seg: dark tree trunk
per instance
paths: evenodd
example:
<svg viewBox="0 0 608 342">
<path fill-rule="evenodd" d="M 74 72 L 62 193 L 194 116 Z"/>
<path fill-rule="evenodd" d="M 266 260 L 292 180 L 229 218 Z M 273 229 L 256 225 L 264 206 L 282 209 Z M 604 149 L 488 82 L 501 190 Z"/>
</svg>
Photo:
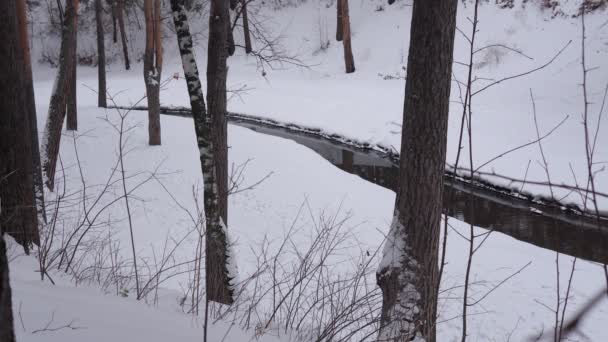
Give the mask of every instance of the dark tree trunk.
<svg viewBox="0 0 608 342">
<path fill-rule="evenodd" d="M 230 284 L 231 280 L 227 265 L 227 253 L 228 249 L 227 232 L 227 213 L 228 209 L 227 198 L 228 193 L 227 128 L 226 114 L 227 110 L 226 82 L 227 78 L 227 48 L 226 43 L 230 28 L 230 19 L 227 2 L 223 0 L 212 0 L 210 10 L 207 74 L 207 101 L 210 119 L 212 123 L 211 146 L 210 150 L 214 168 L 214 178 L 205 184 L 205 188 L 215 186 L 217 193 L 215 199 L 205 200 L 206 205 L 205 210 L 210 212 L 212 216 L 208 220 L 206 239 L 206 282 L 209 300 L 229 304 L 233 302 L 233 292 Z"/>
<path fill-rule="evenodd" d="M 117 1 L 116 10 L 116 14 L 118 22 L 120 33 L 122 45 L 125 65 L 125 69 L 128 70 L 130 69 L 130 64 L 128 52 L 128 47 L 127 42 L 126 31 L 124 19 L 124 4 L 125 0 L 114 0 Z"/>
<path fill-rule="evenodd" d="M 65 119 L 67 95 L 69 88 L 69 83 L 72 72 L 72 64 L 73 60 L 71 54 L 74 35 L 72 33 L 75 29 L 74 25 L 76 13 L 75 1 L 67 1 L 63 19 L 61 47 L 60 45 L 59 67 L 50 101 L 48 116 L 46 122 L 42 145 L 44 149 L 42 156 L 42 166 L 46 179 L 46 184 L 48 188 L 52 190 L 54 186 L 55 171 L 59 150 L 62 126 Z"/>
<path fill-rule="evenodd" d="M 225 119 L 214 117 L 207 113 L 198 71 L 194 55 L 192 41 L 183 0 L 171 0 L 173 16 L 183 68 L 189 93 L 196 133 L 204 182 L 204 206 L 207 224 L 206 245 L 206 266 L 207 300 L 228 304 L 233 303 L 233 289 L 226 264 L 227 260 L 227 247 L 225 226 L 227 213 L 227 164 L 222 167 L 216 168 L 216 140 L 226 138 L 226 123 Z M 218 114 L 217 110 L 222 107 L 222 96 L 223 92 L 223 112 L 219 112 L 225 115 L 226 107 L 225 87 L 226 73 L 226 50 L 227 32 L 217 33 L 229 29 L 224 20 L 228 19 L 226 3 L 221 5 L 221 1 L 214 0 L 211 5 L 211 19 L 217 12 L 218 18 L 210 22 L 210 39 L 209 64 L 217 67 L 216 72 L 208 73 L 208 89 L 215 94 L 207 98 L 213 100 L 214 115 Z M 221 173 L 226 173 L 222 176 L 226 182 L 223 187 L 219 181 L 222 177 Z M 216 78 L 210 84 L 209 80 L 209 74 Z M 224 140 L 224 157 L 228 154 Z M 223 77 L 224 82 L 217 82 Z M 216 2 L 220 3 L 219 9 Z"/>
<path fill-rule="evenodd" d="M 110 3 L 112 16 L 113 32 L 113 43 L 117 43 L 117 9 L 116 0 L 108 0 L 109 5 Z"/>
<path fill-rule="evenodd" d="M 342 0 L 338 0 L 336 1 L 337 11 L 337 15 L 336 36 L 336 40 L 338 41 L 342 41 L 343 39 L 343 19 L 342 21 L 343 15 L 343 5 Z"/>
<path fill-rule="evenodd" d="M 346 73 L 353 73 L 355 70 L 354 60 L 352 52 L 351 40 L 350 23 L 349 13 L 348 0 L 339 0 L 342 4 L 342 16 L 343 38 L 344 53 L 345 65 Z"/>
<path fill-rule="evenodd" d="M 7 342 L 15 342 L 13 315 L 12 312 L 12 297 L 9 278 L 9 271 L 7 253 L 3 233 L 0 233 L 0 318 L 0 341 Z"/>
<path fill-rule="evenodd" d="M 159 97 L 162 66 L 162 49 L 160 15 L 160 0 L 144 0 L 144 8 L 146 31 L 146 43 L 145 48 L 143 73 L 148 103 L 148 117 L 149 145 L 161 145 L 160 101 Z"/>
<path fill-rule="evenodd" d="M 236 47 L 232 30 L 230 22 L 230 20 L 229 19 L 226 25 L 227 25 L 227 51 L 229 56 L 233 56 L 236 50 Z"/>
<path fill-rule="evenodd" d="M 77 122 L 77 97 L 76 99 L 77 67 L 78 63 L 77 58 L 77 42 L 78 4 L 79 0 L 70 0 L 74 2 L 75 14 L 72 18 L 73 22 L 73 29 L 71 33 L 72 37 L 72 43 L 70 47 L 71 63 L 71 73 L 69 78 L 67 100 L 67 111 L 66 130 L 77 130 L 78 123 Z"/>
<path fill-rule="evenodd" d="M 399 184 L 395 207 L 395 216 L 387 240 L 377 278 L 383 294 L 380 340 L 393 341 L 408 341 L 417 336 L 428 342 L 434 342 L 436 337 L 437 284 L 438 276 L 438 245 L 447 136 L 447 131 L 457 0 L 415 0 L 413 6 L 404 108 Z"/>
<path fill-rule="evenodd" d="M 230 10 L 235 10 L 238 2 L 238 0 L 229 0 L 230 2 Z"/>
<path fill-rule="evenodd" d="M 244 37 L 245 45 L 245 50 L 246 54 L 248 54 L 252 52 L 252 47 L 249 26 L 247 8 L 247 0 L 241 0 L 241 8 L 243 24 Z"/>
<path fill-rule="evenodd" d="M 0 1 L 0 38 L 2 42 L 0 46 L 0 84 L 5 85 L 0 93 L 0 194 L 2 209 L 0 221 L 5 231 L 14 237 L 16 241 L 23 245 L 27 254 L 32 243 L 39 244 L 38 225 L 38 219 L 36 209 L 33 170 L 33 156 L 30 118 L 31 114 L 30 109 L 33 104 L 28 104 L 28 100 L 33 99 L 33 88 L 28 86 L 27 67 L 25 62 L 24 47 L 27 43 L 21 41 L 19 31 L 20 22 L 17 10 L 16 1 Z"/>
<path fill-rule="evenodd" d="M 104 31 L 102 17 L 102 4 L 101 0 L 95 0 L 95 7 L 96 27 L 97 39 L 98 61 L 98 107 L 107 107 L 106 82 L 106 63 L 105 50 Z"/>
<path fill-rule="evenodd" d="M 42 179 L 42 175 L 40 155 L 36 108 L 35 102 L 31 64 L 31 57 L 29 43 L 27 26 L 26 5 L 25 0 L 18 0 L 16 3 L 17 7 L 19 27 L 20 42 L 22 46 L 23 59 L 25 67 L 24 73 L 26 85 L 25 84 L 26 94 L 25 92 L 31 139 L 32 160 L 34 188 L 34 192 L 39 224 L 46 223 L 46 218 L 44 198 L 44 185 Z"/>
</svg>

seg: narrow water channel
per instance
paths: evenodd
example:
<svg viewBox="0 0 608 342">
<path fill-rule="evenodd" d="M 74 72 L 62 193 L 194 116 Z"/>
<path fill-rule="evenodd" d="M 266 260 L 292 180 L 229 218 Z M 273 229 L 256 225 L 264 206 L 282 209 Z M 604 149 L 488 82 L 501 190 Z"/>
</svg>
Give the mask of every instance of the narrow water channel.
<svg viewBox="0 0 608 342">
<path fill-rule="evenodd" d="M 507 195 L 446 176 L 444 180 L 444 195 L 443 212 L 449 216 L 481 228 L 504 233 L 516 239 L 547 249 L 591 261 L 608 264 L 608 220 L 603 220 L 599 223 L 593 219 L 552 206 L 535 203 L 525 199 Z M 398 182 L 398 165 L 386 155 L 379 152 L 364 150 L 324 138 L 320 136 L 308 134 L 237 115 L 229 115 L 230 123 L 250 129 L 259 133 L 280 137 L 294 141 L 313 150 L 338 168 L 395 192 Z M 162 108 L 161 114 L 184 117 L 192 117 L 188 108 Z"/>
</svg>

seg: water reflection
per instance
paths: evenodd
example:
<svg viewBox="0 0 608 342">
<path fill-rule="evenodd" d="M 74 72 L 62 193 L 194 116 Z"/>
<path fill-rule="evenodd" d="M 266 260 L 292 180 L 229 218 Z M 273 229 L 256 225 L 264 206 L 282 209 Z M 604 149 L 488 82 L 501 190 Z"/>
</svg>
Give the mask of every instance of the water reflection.
<svg viewBox="0 0 608 342">
<path fill-rule="evenodd" d="M 450 216 L 479 227 L 501 232 L 520 240 L 544 248 L 585 259 L 602 263 L 608 263 L 608 228 L 605 221 L 599 229 L 596 221 L 564 212 L 557 208 L 533 204 L 528 201 L 501 194 L 446 177 L 444 192 L 444 211 Z M 361 151 L 320 138 L 296 133 L 283 129 L 235 120 L 233 123 L 261 133 L 290 139 L 310 148 L 339 168 L 381 186 L 395 191 L 398 180 L 398 166 L 380 153 Z"/>
</svg>

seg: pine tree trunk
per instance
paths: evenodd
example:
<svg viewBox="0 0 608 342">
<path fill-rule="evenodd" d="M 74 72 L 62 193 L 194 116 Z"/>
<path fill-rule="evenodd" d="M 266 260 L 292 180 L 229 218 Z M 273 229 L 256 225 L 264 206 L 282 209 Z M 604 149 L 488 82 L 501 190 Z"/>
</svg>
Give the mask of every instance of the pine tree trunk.
<svg viewBox="0 0 608 342">
<path fill-rule="evenodd" d="M 346 73 L 353 73 L 355 70 L 354 60 L 352 52 L 351 41 L 350 22 L 349 13 L 348 0 L 339 0 L 342 4 L 342 14 L 343 40 L 345 65 Z"/>
<path fill-rule="evenodd" d="M 0 1 L 0 61 L 0 84 L 7 85 L 0 93 L 0 194 L 2 209 L 0 217 L 4 231 L 14 237 L 16 241 L 23 245 L 26 254 L 32 244 L 39 244 L 38 219 L 36 208 L 33 171 L 33 159 L 30 114 L 28 99 L 33 99 L 33 88 L 28 86 L 24 50 L 24 46 L 28 41 L 21 41 L 19 32 L 20 20 L 15 1 Z"/>
<path fill-rule="evenodd" d="M 196 132 L 204 183 L 204 206 L 206 218 L 206 266 L 207 300 L 228 304 L 233 303 L 233 290 L 230 284 L 229 272 L 226 266 L 226 255 L 227 247 L 225 231 L 223 227 L 226 222 L 221 210 L 221 203 L 227 203 L 227 200 L 222 201 L 220 197 L 227 199 L 227 163 L 223 170 L 225 182 L 223 188 L 218 180 L 222 176 L 217 174 L 215 151 L 218 134 L 217 129 L 222 123 L 221 118 L 212 117 L 206 110 L 201 84 L 193 50 L 193 45 L 183 0 L 171 0 L 172 11 L 183 68 L 188 88 Z M 224 115 L 225 111 L 226 48 L 227 32 L 218 35 L 218 31 L 229 29 L 224 21 L 227 16 L 227 9 L 224 16 L 210 22 L 210 43 L 215 45 L 209 49 L 209 65 L 224 66 L 224 70 L 210 73 L 215 77 L 224 75 L 223 93 Z M 216 80 L 209 84 L 209 70 L 208 77 L 209 91 L 213 91 L 215 96 L 222 94 L 222 84 Z M 220 4 L 219 10 L 216 3 L 221 1 L 214 0 L 211 5 L 211 19 L 215 13 L 224 13 L 225 4 Z M 214 111 L 221 107 L 221 95 L 218 103 L 218 98 L 213 98 Z M 227 205 L 223 206 L 223 212 L 226 216 Z M 225 140 L 225 116 L 223 120 L 224 134 Z"/>
<path fill-rule="evenodd" d="M 76 14 L 74 5 L 74 1 L 67 1 L 63 17 L 62 36 L 59 60 L 59 67 L 50 100 L 49 111 L 46 122 L 42 145 L 43 147 L 42 162 L 42 166 L 46 180 L 45 182 L 48 188 L 52 190 L 54 187 L 54 178 L 60 143 L 62 126 L 65 119 L 67 96 L 70 78 L 72 74 L 72 67 L 71 46 L 74 42 L 72 33 L 74 30 L 74 17 Z"/>
<path fill-rule="evenodd" d="M 161 145 L 160 103 L 159 95 L 160 89 L 160 79 L 162 64 L 162 45 L 160 29 L 160 0 L 144 0 L 144 8 L 146 31 L 146 41 L 144 57 L 144 65 L 143 72 L 146 89 L 148 104 L 148 116 L 149 146 Z"/>
<path fill-rule="evenodd" d="M 436 338 L 436 325 L 438 265 L 438 245 L 447 137 L 447 131 L 457 0 L 414 0 L 405 94 L 399 182 L 395 207 L 395 216 L 387 240 L 377 278 L 383 294 L 383 302 L 379 340 L 388 341 L 408 341 L 418 337 L 421 341 L 434 342 Z"/>
<path fill-rule="evenodd" d="M 128 52 L 128 48 L 127 41 L 125 24 L 124 19 L 124 4 L 125 0 L 114 0 L 117 1 L 116 10 L 116 14 L 118 22 L 120 33 L 124 59 L 125 65 L 125 69 L 128 70 L 130 69 L 130 62 Z"/>
<path fill-rule="evenodd" d="M 106 79 L 106 64 L 105 49 L 104 32 L 102 16 L 102 0 L 95 0 L 95 10 L 96 26 L 97 40 L 98 62 L 98 107 L 107 108 Z"/>
<path fill-rule="evenodd" d="M 34 188 L 34 192 L 39 224 L 46 223 L 46 218 L 44 196 L 44 185 L 42 179 L 42 173 L 40 155 L 39 139 L 38 135 L 37 118 L 35 102 L 31 64 L 31 56 L 29 44 L 27 25 L 26 6 L 25 0 L 16 1 L 20 40 L 22 46 L 23 58 L 25 66 L 24 74 L 25 78 L 26 99 L 31 139 L 32 160 Z"/>
<path fill-rule="evenodd" d="M 252 52 L 252 47 L 250 33 L 249 29 L 249 25 L 247 9 L 247 0 L 241 0 L 241 8 L 243 24 L 244 37 L 245 45 L 245 50 L 246 54 L 248 54 Z"/>
<path fill-rule="evenodd" d="M 78 10 L 79 0 L 70 0 L 74 2 L 75 14 L 72 18 L 73 22 L 73 29 L 71 33 L 72 37 L 72 43 L 70 44 L 71 68 L 71 72 L 68 85 L 67 104 L 67 111 L 66 130 L 77 130 L 78 123 L 77 122 L 77 99 L 76 94 L 77 85 L 76 87 L 77 79 L 77 67 L 78 63 L 77 58 L 77 36 Z"/>
<path fill-rule="evenodd" d="M 336 36 L 336 40 L 338 41 L 342 41 L 343 39 L 343 0 L 337 0 L 336 3 L 337 15 Z"/>
<path fill-rule="evenodd" d="M 212 123 L 211 146 L 215 178 L 204 186 L 214 186 L 217 190 L 217 197 L 208 204 L 212 217 L 208 222 L 206 240 L 206 276 L 208 296 L 209 300 L 229 304 L 233 302 L 233 292 L 230 284 L 231 280 L 227 267 L 227 257 L 228 243 L 226 234 L 227 220 L 228 171 L 227 150 L 227 122 L 226 118 L 227 106 L 226 86 L 227 76 L 227 62 L 226 45 L 227 37 L 230 31 L 230 17 L 226 1 L 220 0 L 212 0 L 210 11 L 210 20 L 207 73 L 207 100 L 209 115 Z"/>
</svg>

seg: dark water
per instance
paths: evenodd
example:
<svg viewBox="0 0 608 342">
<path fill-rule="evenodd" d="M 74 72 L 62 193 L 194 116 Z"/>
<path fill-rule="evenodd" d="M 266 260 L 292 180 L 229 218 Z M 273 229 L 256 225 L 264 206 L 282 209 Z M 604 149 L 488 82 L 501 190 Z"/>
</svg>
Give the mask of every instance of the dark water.
<svg viewBox="0 0 608 342">
<path fill-rule="evenodd" d="M 444 211 L 450 216 L 479 227 L 507 234 L 514 238 L 537 246 L 584 259 L 608 264 L 608 227 L 606 221 L 602 221 L 599 226 L 596 220 L 565 212 L 559 208 L 532 203 L 529 201 L 468 184 L 447 176 L 444 181 Z M 313 150 L 340 169 L 359 176 L 368 181 L 394 191 L 397 187 L 398 167 L 394 162 L 381 153 L 360 150 L 319 137 L 295 132 L 285 129 L 237 119 L 230 122 L 264 134 L 276 136 L 292 140 Z"/>
</svg>

